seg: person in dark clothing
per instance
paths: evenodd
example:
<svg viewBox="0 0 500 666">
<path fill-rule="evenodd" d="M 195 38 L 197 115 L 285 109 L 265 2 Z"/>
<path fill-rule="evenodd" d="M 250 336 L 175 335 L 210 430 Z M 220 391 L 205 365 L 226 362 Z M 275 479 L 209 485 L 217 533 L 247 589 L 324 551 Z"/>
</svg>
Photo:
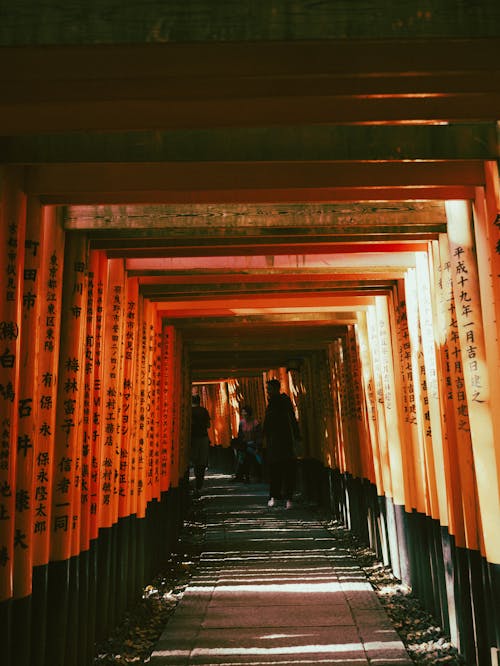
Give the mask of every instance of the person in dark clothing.
<svg viewBox="0 0 500 666">
<path fill-rule="evenodd" d="M 270 483 L 270 495 L 268 506 L 274 506 L 277 500 L 282 498 L 286 500 L 286 509 L 291 508 L 293 495 L 295 489 L 296 469 L 296 461 L 295 444 L 300 438 L 300 432 L 293 406 L 289 396 L 280 392 L 280 382 L 276 379 L 272 379 L 267 382 L 268 403 L 263 426 L 264 435 L 266 440 L 266 451 Z"/>
<path fill-rule="evenodd" d="M 191 441 L 191 449 L 190 453 L 191 459 L 191 463 L 194 469 L 195 479 L 195 487 L 198 492 L 202 489 L 204 483 L 205 471 L 208 465 L 209 447 L 209 443 L 208 429 L 210 426 L 211 420 L 207 409 L 200 404 L 201 402 L 200 395 L 192 395 Z"/>
<path fill-rule="evenodd" d="M 238 430 L 237 445 L 237 464 L 235 480 L 242 480 L 247 484 L 250 480 L 251 472 L 254 472 L 258 482 L 260 482 L 262 475 L 262 430 L 261 425 L 258 419 L 252 417 L 252 409 L 250 405 L 246 405 L 241 408 L 241 416 Z"/>
</svg>

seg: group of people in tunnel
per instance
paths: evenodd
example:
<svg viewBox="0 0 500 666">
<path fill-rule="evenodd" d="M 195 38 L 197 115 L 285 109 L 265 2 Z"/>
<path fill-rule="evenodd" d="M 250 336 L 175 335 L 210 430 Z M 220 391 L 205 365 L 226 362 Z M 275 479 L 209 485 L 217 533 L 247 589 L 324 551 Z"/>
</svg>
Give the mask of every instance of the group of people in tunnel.
<svg viewBox="0 0 500 666">
<path fill-rule="evenodd" d="M 267 404 L 263 423 L 253 416 L 253 408 L 247 404 L 241 406 L 238 433 L 231 443 L 235 453 L 235 469 L 234 480 L 248 483 L 253 474 L 257 482 L 262 482 L 264 464 L 266 465 L 269 482 L 268 507 L 274 507 L 282 499 L 285 503 L 286 510 L 292 508 L 295 489 L 298 446 L 301 440 L 301 433 L 290 396 L 281 392 L 280 380 L 271 379 L 266 382 L 267 396 Z M 199 495 L 204 485 L 205 471 L 208 467 L 210 442 L 208 433 L 211 422 L 210 413 L 201 404 L 200 394 L 192 394 L 191 440 L 191 449 L 190 456 L 195 478 L 195 494 Z"/>
</svg>

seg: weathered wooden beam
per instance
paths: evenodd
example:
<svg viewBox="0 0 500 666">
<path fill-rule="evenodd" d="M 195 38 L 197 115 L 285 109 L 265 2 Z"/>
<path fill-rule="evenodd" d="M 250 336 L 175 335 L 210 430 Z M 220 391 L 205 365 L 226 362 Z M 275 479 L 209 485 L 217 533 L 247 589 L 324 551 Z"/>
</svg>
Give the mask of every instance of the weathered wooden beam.
<svg viewBox="0 0 500 666">
<path fill-rule="evenodd" d="M 40 196 L 41 203 L 49 205 L 140 204 L 190 204 L 194 203 L 215 204 L 311 203 L 358 202 L 427 201 L 462 199 L 474 199 L 475 187 L 466 185 L 394 186 L 378 187 L 316 187 L 304 188 L 296 187 L 292 189 L 281 188 L 265 189 L 237 189 L 183 190 L 138 190 L 130 192 L 123 190 L 116 192 L 97 192 L 67 191 L 63 193 L 44 195 Z"/>
<path fill-rule="evenodd" d="M 307 312 L 323 310 L 330 311 L 340 311 L 358 309 L 371 305 L 374 301 L 373 297 L 366 295 L 343 296 L 330 293 L 323 295 L 315 295 L 290 291 L 287 296 L 268 294 L 242 294 L 235 298 L 219 298 L 215 295 L 198 299 L 171 302 L 167 301 L 161 301 L 157 303 L 157 309 L 162 316 L 175 317 L 198 313 L 207 316 L 222 314 L 246 315 L 258 311 L 274 313 L 293 311 Z"/>
<path fill-rule="evenodd" d="M 497 2 L 489 0 L 474 4 L 466 0 L 444 3 L 439 0 L 430 0 L 423 6 L 411 0 L 382 4 L 376 0 L 366 0 L 362 3 L 297 0 L 292 4 L 287 0 L 275 0 L 259 3 L 240 0 L 236 2 L 225 0 L 169 0 L 168 5 L 162 0 L 150 0 L 146 3 L 127 3 L 126 7 L 111 0 L 103 0 L 90 6 L 78 0 L 39 3 L 33 0 L 21 3 L 6 3 L 3 9 L 0 36 L 0 44 L 19 44 L 36 43 L 45 44 L 90 43 L 111 44 L 116 43 L 177 42 L 304 39 L 343 39 L 359 40 L 376 35 L 381 39 L 394 39 L 411 36 L 430 39 L 436 36 L 453 37 L 482 37 L 486 35 L 499 35 L 500 10 Z"/>
<path fill-rule="evenodd" d="M 105 45 L 41 48 L 0 48 L 0 59 L 10 64 L 0 74 L 3 96 L 0 105 L 0 124 L 4 136 L 28 132 L 157 130 L 177 128 L 238 127 L 331 123 L 362 124 L 366 123 L 494 121 L 500 116 L 499 65 L 500 38 L 467 40 L 368 40 L 356 43 L 349 40 L 327 41 L 194 43 L 188 44 Z"/>
<path fill-rule="evenodd" d="M 439 160 L 462 159 L 495 159 L 498 155 L 498 133 L 496 122 L 432 125 L 397 125 L 367 126 L 333 125 L 288 127 L 214 128 L 158 132 L 62 133 L 47 135 L 25 135 L 0 138 L 0 151 L 4 162 L 14 164 L 93 162 L 117 163 L 122 162 L 257 161 L 310 160 L 391 160 L 414 159 Z"/>
<path fill-rule="evenodd" d="M 226 238 L 245 234 L 260 235 L 268 231 L 281 229 L 285 232 L 297 228 L 302 231 L 314 225 L 317 234 L 320 230 L 324 232 L 334 229 L 337 233 L 359 227 L 365 232 L 368 227 L 408 227 L 419 226 L 446 222 L 445 205 L 440 201 L 400 201 L 386 204 L 379 202 L 375 203 L 307 204 L 251 205 L 247 203 L 220 206 L 194 203 L 181 205 L 120 205 L 68 206 L 64 212 L 64 228 L 78 230 L 92 229 L 94 243 L 111 236 L 117 243 L 126 242 L 128 237 L 137 248 L 148 242 L 147 237 L 154 232 L 157 239 L 168 238 L 168 245 L 188 235 L 220 236 L 222 241 Z"/>
<path fill-rule="evenodd" d="M 232 163 L 176 163 L 95 165 L 75 164 L 32 166 L 26 168 L 25 185 L 27 193 L 47 201 L 57 199 L 63 202 L 66 195 L 92 195 L 97 203 L 104 193 L 120 199 L 121 195 L 129 200 L 146 193 L 184 193 L 185 200 L 197 201 L 201 192 L 211 192 L 216 202 L 221 192 L 236 192 L 247 201 L 253 201 L 256 196 L 266 193 L 271 197 L 276 192 L 289 196 L 297 189 L 304 198 L 306 192 L 316 193 L 322 189 L 339 188 L 420 188 L 433 186 L 450 187 L 474 187 L 483 185 L 485 180 L 483 162 L 476 160 L 458 160 L 451 162 L 360 162 L 338 163 L 334 162 Z"/>
</svg>

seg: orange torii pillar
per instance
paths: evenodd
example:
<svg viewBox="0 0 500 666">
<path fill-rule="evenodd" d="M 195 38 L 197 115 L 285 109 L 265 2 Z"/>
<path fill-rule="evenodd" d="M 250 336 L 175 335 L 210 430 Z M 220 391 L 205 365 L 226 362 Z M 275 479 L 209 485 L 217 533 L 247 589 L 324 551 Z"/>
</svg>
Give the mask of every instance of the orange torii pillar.
<svg viewBox="0 0 500 666">
<path fill-rule="evenodd" d="M 366 412 L 366 420 L 373 464 L 373 474 L 372 483 L 374 483 L 379 503 L 383 500 L 384 493 L 384 479 L 380 441 L 380 433 L 385 431 L 379 429 L 379 418 L 378 414 L 373 360 L 370 348 L 367 326 L 367 317 L 365 312 L 357 312 L 357 339 L 358 339 L 364 401 Z M 374 532 L 370 538 L 370 543 L 380 559 L 387 565 L 390 561 L 385 524 L 379 517 L 380 511 L 376 506 L 372 522 Z"/>
<path fill-rule="evenodd" d="M 489 657 L 485 646 L 495 640 L 499 628 L 489 630 L 490 636 L 486 637 L 487 629 L 486 619 L 491 605 L 488 592 L 484 587 L 484 577 L 482 569 L 489 575 L 497 575 L 500 564 L 500 493 L 498 466 L 499 441 L 495 441 L 495 432 L 491 386 L 499 377 L 491 378 L 488 365 L 489 353 L 486 345 L 485 324 L 480 292 L 487 293 L 480 285 L 488 278 L 484 274 L 484 267 L 478 268 L 475 255 L 475 245 L 472 230 L 472 212 L 470 203 L 465 201 L 451 201 L 446 203 L 451 264 L 452 284 L 455 301 L 461 348 L 461 359 L 464 375 L 465 390 L 471 431 L 474 468 L 477 477 L 478 507 L 481 524 L 481 534 L 480 551 L 469 550 L 468 554 L 471 564 L 469 571 L 475 575 L 471 582 L 476 637 L 477 659 L 483 660 Z"/>
<path fill-rule="evenodd" d="M 26 222 L 26 201 L 20 187 L 19 173 L 15 170 L 1 170 L 0 171 L 0 254 L 1 258 L 0 281 L 0 434 L 1 438 L 0 451 L 0 640 L 6 665 L 15 664 L 11 637 L 14 562 L 16 549 L 21 547 L 19 538 L 15 531 L 16 486 L 16 470 L 18 441 L 19 392 L 20 352 L 21 337 L 25 226 Z"/>
<path fill-rule="evenodd" d="M 452 285 L 452 269 L 447 236 L 442 233 L 435 249 L 439 257 L 438 278 L 438 318 L 439 324 L 438 337 L 440 352 L 441 404 L 446 417 L 446 438 L 444 442 L 444 463 L 447 469 L 447 490 L 450 539 L 442 543 L 447 562 L 446 572 L 447 578 L 448 609 L 450 620 L 450 633 L 455 644 L 465 656 L 474 653 L 474 644 L 472 608 L 470 593 L 468 550 L 479 550 L 480 526 L 478 519 L 477 481 L 474 469 L 471 434 L 463 370 L 460 336 Z"/>
<path fill-rule="evenodd" d="M 74 233 L 66 236 L 61 317 L 61 334 L 59 354 L 53 469 L 50 532 L 50 550 L 48 616 L 47 662 L 56 666 L 67 666 L 75 662 L 78 645 L 78 605 L 79 591 L 78 584 L 80 516 L 80 490 L 77 472 L 82 450 L 83 366 L 83 348 L 86 324 L 86 265 L 87 245 L 86 238 Z"/>
<path fill-rule="evenodd" d="M 473 207 L 475 232 L 479 267 L 482 278 L 480 282 L 483 313 L 486 322 L 496 321 L 496 327 L 488 324 L 485 329 L 485 336 L 490 374 L 491 400 L 493 405 L 500 405 L 500 239 L 500 182 L 498 162 L 485 162 L 485 188 L 476 188 L 476 195 Z M 500 599 L 500 566 L 490 564 L 488 574 L 490 582 L 492 600 Z M 491 604 L 492 613 L 488 615 L 488 619 L 494 618 L 494 627 L 490 627 L 490 633 L 496 641 L 497 653 L 500 653 L 500 612 L 497 604 Z M 494 409 L 492 413 L 496 447 L 497 472 L 500 480 L 500 410 Z"/>
<path fill-rule="evenodd" d="M 114 625 L 118 615 L 117 578 L 119 564 L 118 542 L 119 476 L 121 437 L 120 417 L 122 394 L 122 355 L 121 350 L 123 315 L 124 271 L 123 261 L 119 259 L 107 259 L 104 278 L 102 337 L 102 344 L 100 364 L 102 375 L 100 379 L 100 410 L 98 472 L 99 476 L 98 503 L 99 544 L 98 575 L 105 590 L 101 589 L 96 621 L 97 638 L 104 636 Z"/>
<path fill-rule="evenodd" d="M 47 624 L 48 582 L 50 551 L 51 508 L 54 450 L 56 431 L 57 379 L 58 374 L 61 313 L 65 237 L 60 216 L 54 207 L 43 207 L 40 272 L 38 288 L 39 326 L 37 345 L 38 362 L 36 383 L 34 389 L 36 398 L 37 424 L 33 462 L 33 521 L 32 525 L 33 555 L 32 643 L 38 647 L 32 651 L 31 660 L 32 666 L 45 665 L 46 640 L 48 629 Z"/>
<path fill-rule="evenodd" d="M 14 611 L 13 616 L 15 655 L 16 662 L 19 666 L 30 663 L 32 623 L 31 619 L 32 581 L 33 555 L 33 465 L 37 439 L 38 417 L 36 390 L 36 380 L 38 373 L 38 353 L 40 334 L 38 323 L 40 314 L 42 289 L 40 289 L 42 228 L 42 208 L 37 200 L 28 200 L 22 295 L 22 308 L 18 413 L 17 456 L 14 555 Z"/>
</svg>

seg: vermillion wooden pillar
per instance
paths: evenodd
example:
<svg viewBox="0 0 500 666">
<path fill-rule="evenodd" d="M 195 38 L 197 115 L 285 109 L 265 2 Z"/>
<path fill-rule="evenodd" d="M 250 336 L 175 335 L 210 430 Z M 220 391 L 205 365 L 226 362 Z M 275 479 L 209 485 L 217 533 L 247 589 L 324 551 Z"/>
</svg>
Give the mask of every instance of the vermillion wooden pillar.
<svg viewBox="0 0 500 666">
<path fill-rule="evenodd" d="M 497 162 L 486 162 L 485 167 L 485 188 L 476 188 L 476 195 L 473 204 L 474 224 L 480 282 L 481 299 L 484 320 L 487 324 L 484 331 L 491 395 L 491 405 L 500 405 L 500 233 L 500 182 Z M 500 611 L 496 602 L 500 595 L 500 566 L 490 563 L 484 575 L 489 589 L 490 604 L 487 613 L 490 645 L 496 644 L 492 651 L 496 651 L 496 657 L 500 658 Z M 492 409 L 494 437 L 496 448 L 497 474 L 500 479 L 500 410 Z"/>
<path fill-rule="evenodd" d="M 174 388 L 174 365 L 173 361 L 174 349 L 174 328 L 170 325 L 163 325 L 162 348 L 162 370 L 163 386 L 162 395 L 162 423 L 161 442 L 162 470 L 164 466 L 164 472 L 162 475 L 162 490 L 166 491 L 170 486 L 172 476 L 173 458 L 174 415 L 173 414 L 175 397 Z"/>
<path fill-rule="evenodd" d="M 426 522 L 429 545 L 430 575 L 431 583 L 429 590 L 430 603 L 428 607 L 435 616 L 441 619 L 441 625 L 447 629 L 449 624 L 448 616 L 442 547 L 441 527 L 447 529 L 449 524 L 446 469 L 444 464 L 443 435 L 445 428 L 439 383 L 435 331 L 437 327 L 437 318 L 433 296 L 434 283 L 431 279 L 432 255 L 420 252 L 416 254 L 416 270 L 418 306 L 422 346 L 421 376 L 425 376 L 425 420 L 426 472 L 429 484 L 430 507 L 429 518 Z"/>
<path fill-rule="evenodd" d="M 98 461 L 99 457 L 98 444 L 100 439 L 94 436 L 97 423 L 100 419 L 99 398 L 96 405 L 96 386 L 99 392 L 100 374 L 100 341 L 98 337 L 99 322 L 102 321 L 102 304 L 98 304 L 102 289 L 102 282 L 100 272 L 101 254 L 93 249 L 89 254 L 87 284 L 86 328 L 84 352 L 84 385 L 80 504 L 81 510 L 80 551 L 80 587 L 78 664 L 88 664 L 93 655 L 95 638 L 95 622 L 97 591 L 97 558 L 98 548 L 96 543 L 98 531 L 97 515 L 98 499 Z"/>
<path fill-rule="evenodd" d="M 475 639 L 474 643 L 475 657 L 480 663 L 489 657 L 489 647 L 485 638 L 488 613 L 483 580 L 481 574 L 481 555 L 485 556 L 487 562 L 498 570 L 500 559 L 500 491 L 491 398 L 491 383 L 488 371 L 488 358 L 484 329 L 484 316 L 481 304 L 480 289 L 480 279 L 482 272 L 478 270 L 472 231 L 472 213 L 470 204 L 465 201 L 446 202 L 448 221 L 448 236 L 450 248 L 452 283 L 461 345 L 461 361 L 463 368 L 466 398 L 471 430 L 474 465 L 477 481 L 480 522 L 480 551 L 469 551 L 471 583 L 471 594 L 473 603 Z"/>
<path fill-rule="evenodd" d="M 360 312 L 357 316 L 358 321 L 357 328 L 362 377 L 363 381 L 364 399 L 367 415 L 367 426 L 369 431 L 369 435 L 373 465 L 374 482 L 379 496 L 383 496 L 383 481 L 381 465 L 381 458 L 379 445 L 378 424 L 375 389 L 375 384 L 373 374 L 372 358 L 370 352 L 367 329 L 366 316 L 365 312 Z"/>
<path fill-rule="evenodd" d="M 99 433 L 100 445 L 99 468 L 99 557 L 99 577 L 107 588 L 107 592 L 100 591 L 102 596 L 98 608 L 97 626 L 99 638 L 108 633 L 115 624 L 119 613 L 120 598 L 118 592 L 120 566 L 118 513 L 119 509 L 119 481 L 121 436 L 122 366 L 122 340 L 124 281 L 124 265 L 122 259 L 107 259 L 103 301 L 102 355 L 101 360 L 102 373 L 100 394 L 101 402 L 101 419 Z"/>
<path fill-rule="evenodd" d="M 385 407 L 384 382 L 384 372 L 387 368 L 384 364 L 383 344 L 387 347 L 390 343 L 386 338 L 383 342 L 385 327 L 380 330 L 376 307 L 372 305 L 367 312 L 367 329 L 373 368 L 374 387 L 376 399 L 379 451 L 382 488 L 382 494 L 379 495 L 381 527 L 386 542 L 385 563 L 390 564 L 399 572 L 398 555 L 394 511 L 394 497 L 389 445 L 389 439 L 394 436 L 390 428 Z"/>
<path fill-rule="evenodd" d="M 409 269 L 405 276 L 406 309 L 408 321 L 410 356 L 409 370 L 412 375 L 411 387 L 413 392 L 408 399 L 416 416 L 417 438 L 406 445 L 410 446 L 408 470 L 414 472 L 416 494 L 414 506 L 416 510 L 406 515 L 409 564 L 409 581 L 415 591 L 422 599 L 425 607 L 435 613 L 433 602 L 433 577 L 431 556 L 433 549 L 429 525 L 429 519 L 436 510 L 436 493 L 434 479 L 434 461 L 432 453 L 432 438 L 425 361 L 422 338 L 422 324 L 419 309 L 419 299 L 416 274 L 415 269 Z M 411 487 L 411 479 L 408 485 Z"/>
<path fill-rule="evenodd" d="M 446 431 L 443 440 L 443 454 L 446 477 L 449 524 L 449 535 L 443 532 L 443 555 L 448 564 L 446 568 L 446 579 L 450 635 L 455 645 L 459 646 L 471 641 L 473 624 L 469 594 L 460 593 L 462 570 L 467 575 L 467 567 L 460 566 L 468 543 L 478 548 L 477 497 L 477 488 L 472 459 L 472 447 L 461 360 L 460 345 L 451 280 L 451 267 L 447 238 L 443 234 L 441 239 L 433 244 L 437 276 L 436 285 L 436 302 L 437 308 L 441 402 L 445 416 Z M 468 630 L 471 640 L 465 641 L 464 634 Z M 468 488 L 469 492 L 463 492 L 462 488 Z"/>
<path fill-rule="evenodd" d="M 19 395 L 20 349 L 21 339 L 25 228 L 26 222 L 26 201 L 20 187 L 20 173 L 16 170 L 0 169 L 0 327 L 0 538 L 0 640 L 6 665 L 10 666 L 15 658 L 11 635 L 14 562 L 16 553 L 26 541 L 15 533 L 16 489 L 16 467 L 18 451 L 18 426 L 19 410 L 22 406 Z"/>
<path fill-rule="evenodd" d="M 486 356 L 492 405 L 500 405 L 500 188 L 497 163 L 487 163 L 486 168 L 486 188 L 477 188 L 473 209 L 475 243 L 477 252 L 479 285 L 483 318 L 486 323 L 484 330 L 486 349 Z M 496 444 L 497 474 L 500 479 L 500 410 L 493 409 L 492 414 L 494 437 Z"/>
<path fill-rule="evenodd" d="M 477 266 L 474 255 L 474 244 L 471 232 L 471 211 L 468 202 L 447 202 L 448 228 L 451 262 L 452 284 L 456 305 L 456 310 L 461 346 L 461 356 L 472 438 L 474 461 L 478 482 L 479 504 L 482 522 L 485 554 L 489 562 L 500 564 L 500 508 L 499 485 L 496 460 L 496 450 L 491 412 L 491 398 L 486 360 L 486 355 Z"/>
<path fill-rule="evenodd" d="M 396 286 L 395 296 L 395 317 L 398 345 L 398 372 L 396 372 L 396 379 L 401 396 L 400 407 L 403 411 L 402 420 L 402 431 L 405 443 L 404 454 L 404 465 L 406 477 L 406 511 L 411 514 L 412 509 L 422 513 L 425 511 L 425 500 L 421 437 L 422 430 L 419 426 L 419 412 L 417 404 L 418 387 L 415 386 L 415 375 L 418 380 L 417 363 L 417 351 L 412 343 L 410 331 L 415 331 L 418 325 L 416 296 L 414 286 L 414 271 L 408 270 L 404 280 L 399 280 Z"/>
<path fill-rule="evenodd" d="M 15 516 L 14 567 L 14 638 L 16 661 L 19 666 L 30 663 L 31 643 L 31 605 L 33 554 L 33 459 L 36 446 L 38 417 L 36 385 L 36 379 L 38 375 L 38 354 L 40 334 L 39 322 L 42 296 L 40 275 L 42 231 L 42 208 L 37 200 L 29 200 L 27 215 L 24 264 L 22 284 L 22 308 L 18 413 L 16 495 Z"/>
<path fill-rule="evenodd" d="M 122 502 L 121 511 L 128 511 L 130 523 L 130 532 L 128 597 L 131 602 L 143 582 L 144 558 L 144 544 L 141 529 L 142 521 L 138 519 L 139 508 L 138 503 L 138 456 L 139 422 L 137 417 L 139 372 L 139 328 L 141 300 L 139 293 L 139 287 L 137 278 L 128 278 L 126 285 L 126 303 L 124 347 L 123 396 L 123 416 L 122 420 L 124 447 L 127 451 L 127 488 L 128 500 Z"/>
<path fill-rule="evenodd" d="M 82 420 L 84 381 L 83 353 L 86 328 L 86 274 L 87 242 L 85 236 L 71 233 L 66 240 L 61 317 L 61 340 L 59 353 L 52 498 L 52 510 L 50 530 L 51 540 L 51 565 L 49 571 L 49 621 L 47 645 L 47 662 L 56 666 L 69 666 L 76 662 L 79 590 L 77 569 L 79 564 L 76 558 L 79 552 L 80 532 L 80 465 L 82 449 Z"/>
<path fill-rule="evenodd" d="M 56 436 L 56 413 L 60 340 L 65 237 L 59 213 L 55 207 L 43 207 L 39 295 L 40 313 L 38 343 L 38 363 L 36 383 L 37 408 L 38 420 L 35 441 L 33 476 L 33 596 L 32 621 L 33 643 L 36 647 L 31 654 L 32 665 L 41 666 L 45 664 L 47 635 L 53 635 L 53 628 L 49 628 L 48 608 L 50 544 L 51 540 L 53 479 L 54 471 L 54 451 Z"/>
<path fill-rule="evenodd" d="M 147 502 L 147 494 L 146 490 L 147 484 L 147 444 L 146 411 L 147 371 L 147 329 L 146 302 L 144 298 L 140 296 L 139 303 L 139 317 L 138 328 L 139 338 L 137 348 L 137 390 L 135 404 L 135 416 L 137 424 L 137 514 L 139 518 L 144 518 Z"/>
</svg>

